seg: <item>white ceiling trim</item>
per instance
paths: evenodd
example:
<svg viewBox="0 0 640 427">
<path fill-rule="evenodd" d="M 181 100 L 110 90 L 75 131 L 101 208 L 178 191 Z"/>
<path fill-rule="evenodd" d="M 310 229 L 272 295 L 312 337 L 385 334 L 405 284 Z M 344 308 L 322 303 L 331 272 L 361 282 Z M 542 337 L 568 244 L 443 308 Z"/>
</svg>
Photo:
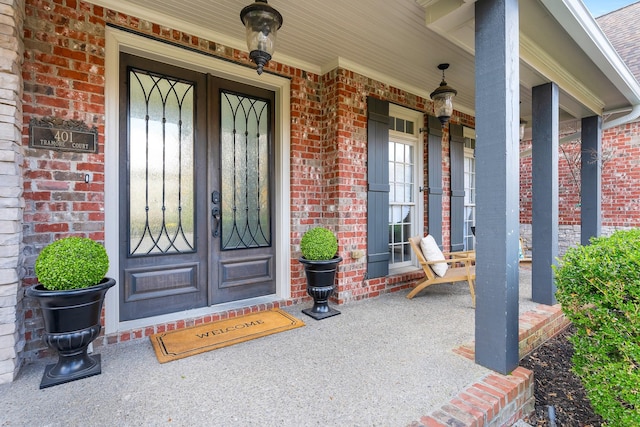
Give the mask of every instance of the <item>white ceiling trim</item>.
<svg viewBox="0 0 640 427">
<path fill-rule="evenodd" d="M 94 4 L 163 26 L 180 31 L 242 51 L 246 51 L 246 44 L 244 40 L 237 39 L 191 23 L 135 5 L 125 1 L 113 0 L 91 0 Z M 333 60 L 320 67 L 316 65 L 285 55 L 279 55 L 276 48 L 273 60 L 311 73 L 321 75 L 336 68 L 341 67 L 389 85 L 415 95 L 420 96 L 428 100 L 431 90 L 407 84 L 392 77 L 343 58 L 337 57 Z M 454 105 L 455 110 L 468 115 L 475 115 L 474 110 Z"/>
<path fill-rule="evenodd" d="M 246 41 L 231 37 L 215 31 L 163 14 L 144 8 L 137 6 L 125 1 L 115 0 L 91 0 L 92 3 L 113 10 L 173 29 L 207 40 L 222 44 L 228 47 L 242 51 L 247 51 Z M 279 55 L 276 48 L 273 58 L 274 61 L 307 71 L 313 73 L 319 74 L 321 70 L 316 65 L 302 61 L 286 55 Z M 237 25 L 241 26 L 240 18 Z"/>
<path fill-rule="evenodd" d="M 550 56 L 538 45 L 526 36 L 520 33 L 520 59 L 546 78 L 550 81 L 556 82 L 561 90 L 578 101 L 598 115 L 602 114 L 605 103 L 569 72 Z"/>
</svg>

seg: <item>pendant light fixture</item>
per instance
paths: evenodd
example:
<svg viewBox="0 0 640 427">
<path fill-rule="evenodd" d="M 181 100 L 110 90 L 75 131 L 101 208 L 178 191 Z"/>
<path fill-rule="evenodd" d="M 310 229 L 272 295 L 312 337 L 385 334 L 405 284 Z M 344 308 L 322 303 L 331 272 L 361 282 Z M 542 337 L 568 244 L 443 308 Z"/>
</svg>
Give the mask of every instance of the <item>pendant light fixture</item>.
<svg viewBox="0 0 640 427">
<path fill-rule="evenodd" d="M 457 91 L 446 84 L 444 71 L 449 68 L 449 64 L 447 63 L 437 65 L 442 72 L 442 81 L 439 87 L 432 92 L 430 96 L 434 104 L 434 112 L 440 121 L 443 128 L 449 120 L 453 112 L 453 98 L 457 95 Z"/>
<path fill-rule="evenodd" d="M 280 13 L 268 4 L 266 0 L 257 0 L 253 3 L 243 8 L 240 14 L 241 20 L 245 26 L 246 30 L 246 39 L 250 58 L 257 66 L 257 73 L 262 74 L 264 66 L 271 60 L 275 47 L 277 30 L 282 26 L 283 19 Z"/>
</svg>

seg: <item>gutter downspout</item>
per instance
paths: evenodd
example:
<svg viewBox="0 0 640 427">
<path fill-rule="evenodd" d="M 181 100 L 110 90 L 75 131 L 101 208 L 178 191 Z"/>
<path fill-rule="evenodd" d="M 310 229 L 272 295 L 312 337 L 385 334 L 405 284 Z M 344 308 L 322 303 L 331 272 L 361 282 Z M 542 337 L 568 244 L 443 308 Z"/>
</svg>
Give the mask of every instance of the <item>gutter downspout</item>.
<svg viewBox="0 0 640 427">
<path fill-rule="evenodd" d="M 603 123 L 602 129 L 603 131 L 608 129 L 628 123 L 633 121 L 640 117 L 640 105 L 637 104 L 632 106 L 630 113 L 626 115 L 610 121 L 611 122 Z M 613 111 L 609 114 L 617 112 Z"/>
</svg>

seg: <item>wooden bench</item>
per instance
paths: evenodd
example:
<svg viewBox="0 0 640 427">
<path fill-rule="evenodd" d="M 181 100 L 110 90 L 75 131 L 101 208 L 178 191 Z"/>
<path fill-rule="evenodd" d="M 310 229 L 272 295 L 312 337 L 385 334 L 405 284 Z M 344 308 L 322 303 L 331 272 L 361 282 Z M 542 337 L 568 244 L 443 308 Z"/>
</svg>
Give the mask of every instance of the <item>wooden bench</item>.
<svg viewBox="0 0 640 427">
<path fill-rule="evenodd" d="M 476 276 L 475 269 L 475 254 L 470 251 L 464 252 L 444 253 L 445 260 L 433 261 L 427 261 L 424 256 L 420 246 L 421 237 L 418 236 L 409 238 L 410 244 L 426 276 L 425 279 L 418 283 L 412 291 L 406 297 L 410 299 L 427 287 L 435 284 L 460 282 L 465 281 L 468 283 L 472 299 L 473 306 L 475 309 L 475 280 Z M 441 277 L 435 274 L 430 265 L 443 262 L 448 263 L 448 268 L 445 275 Z"/>
</svg>

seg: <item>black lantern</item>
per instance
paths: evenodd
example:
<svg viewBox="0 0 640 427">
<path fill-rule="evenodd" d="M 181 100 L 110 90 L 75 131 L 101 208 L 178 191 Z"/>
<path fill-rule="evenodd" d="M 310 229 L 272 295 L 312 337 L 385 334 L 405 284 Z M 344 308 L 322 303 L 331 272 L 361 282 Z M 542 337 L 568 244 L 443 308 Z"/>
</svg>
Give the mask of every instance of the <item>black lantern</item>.
<svg viewBox="0 0 640 427">
<path fill-rule="evenodd" d="M 519 132 L 519 139 L 522 140 L 523 140 L 526 126 L 527 125 L 527 121 L 520 119 Z"/>
<path fill-rule="evenodd" d="M 442 70 L 442 81 L 439 87 L 432 92 L 430 96 L 434 103 L 434 111 L 442 125 L 444 127 L 453 113 L 453 99 L 457 94 L 456 90 L 446 84 L 444 71 L 449 68 L 449 64 L 439 64 L 438 69 Z"/>
<path fill-rule="evenodd" d="M 240 18 L 246 28 L 246 39 L 250 58 L 256 63 L 258 74 L 262 74 L 263 68 L 269 61 L 272 57 L 275 47 L 277 30 L 282 26 L 283 19 L 280 13 L 268 4 L 266 0 L 256 0 L 254 3 L 243 8 L 240 14 Z"/>
</svg>

